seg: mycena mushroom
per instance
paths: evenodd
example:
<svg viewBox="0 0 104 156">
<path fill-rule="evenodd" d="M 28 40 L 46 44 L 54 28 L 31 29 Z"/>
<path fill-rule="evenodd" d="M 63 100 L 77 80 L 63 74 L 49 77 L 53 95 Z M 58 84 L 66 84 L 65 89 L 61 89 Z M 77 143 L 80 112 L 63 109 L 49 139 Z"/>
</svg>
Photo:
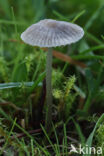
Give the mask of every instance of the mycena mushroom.
<svg viewBox="0 0 104 156">
<path fill-rule="evenodd" d="M 32 25 L 24 31 L 21 35 L 21 37 L 24 42 L 33 46 L 46 47 L 48 48 L 48 50 L 46 62 L 46 99 L 47 105 L 46 122 L 46 127 L 47 131 L 49 129 L 52 122 L 52 90 L 51 83 L 52 65 L 52 49 L 53 47 L 69 45 L 76 42 L 82 38 L 84 34 L 84 33 L 83 29 L 79 26 L 78 25 L 67 22 L 62 21 L 58 21 L 50 19 L 44 19 L 35 24 Z"/>
</svg>

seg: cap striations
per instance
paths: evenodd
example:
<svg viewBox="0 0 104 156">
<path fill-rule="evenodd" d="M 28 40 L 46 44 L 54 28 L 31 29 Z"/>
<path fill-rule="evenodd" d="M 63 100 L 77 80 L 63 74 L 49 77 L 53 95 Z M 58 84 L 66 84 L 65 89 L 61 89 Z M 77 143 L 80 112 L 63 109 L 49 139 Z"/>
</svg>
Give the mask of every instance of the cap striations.
<svg viewBox="0 0 104 156">
<path fill-rule="evenodd" d="M 62 21 L 58 21 L 50 19 L 44 19 L 46 20 L 41 20 L 41 21 L 37 23 L 32 25 L 24 31 L 21 35 L 21 37 L 24 42 L 33 46 L 46 47 L 54 47 L 64 45 L 66 45 L 77 42 L 79 40 L 83 37 L 84 33 L 83 29 L 79 26 L 75 24 L 70 23 Z"/>
</svg>

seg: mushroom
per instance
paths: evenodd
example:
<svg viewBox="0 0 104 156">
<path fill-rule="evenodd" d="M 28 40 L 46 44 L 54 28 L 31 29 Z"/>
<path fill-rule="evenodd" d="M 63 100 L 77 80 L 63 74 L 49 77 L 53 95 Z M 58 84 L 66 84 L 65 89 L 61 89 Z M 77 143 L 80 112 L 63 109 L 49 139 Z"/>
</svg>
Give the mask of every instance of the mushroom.
<svg viewBox="0 0 104 156">
<path fill-rule="evenodd" d="M 83 29 L 79 26 L 78 25 L 63 21 L 59 21 L 50 19 L 44 19 L 35 24 L 32 25 L 24 31 L 21 35 L 21 39 L 26 43 L 33 46 L 46 47 L 48 47 L 48 50 L 46 64 L 46 99 L 47 105 L 46 120 L 46 124 L 45 124 L 47 131 L 50 127 L 52 122 L 52 90 L 51 83 L 52 65 L 52 49 L 53 47 L 69 45 L 69 44 L 74 43 L 81 39 L 83 37 L 84 33 Z"/>
</svg>

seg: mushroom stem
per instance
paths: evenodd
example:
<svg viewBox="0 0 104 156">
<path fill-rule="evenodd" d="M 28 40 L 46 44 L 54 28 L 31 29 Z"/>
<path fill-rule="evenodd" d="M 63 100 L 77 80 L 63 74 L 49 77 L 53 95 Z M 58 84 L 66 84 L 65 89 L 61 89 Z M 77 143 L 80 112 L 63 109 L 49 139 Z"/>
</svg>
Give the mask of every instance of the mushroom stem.
<svg viewBox="0 0 104 156">
<path fill-rule="evenodd" d="M 48 48 L 47 56 L 46 65 L 46 101 L 47 105 L 46 114 L 46 124 L 45 122 L 46 131 L 49 131 L 50 128 L 52 123 L 52 88 L 51 84 L 52 72 L 52 48 Z"/>
</svg>

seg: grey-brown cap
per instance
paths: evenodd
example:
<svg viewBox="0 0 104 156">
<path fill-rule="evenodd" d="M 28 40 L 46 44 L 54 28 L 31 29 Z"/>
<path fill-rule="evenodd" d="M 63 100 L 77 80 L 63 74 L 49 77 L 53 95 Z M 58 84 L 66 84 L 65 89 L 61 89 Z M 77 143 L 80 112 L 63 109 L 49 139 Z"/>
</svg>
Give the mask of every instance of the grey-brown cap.
<svg viewBox="0 0 104 156">
<path fill-rule="evenodd" d="M 21 38 L 24 42 L 33 46 L 46 47 L 54 47 L 64 45 L 66 45 L 77 42 L 79 40 L 83 37 L 84 33 L 83 29 L 79 26 L 78 25 L 67 22 L 62 21 L 58 21 L 50 19 L 44 19 L 46 20 L 42 20 L 37 23 L 32 25 L 28 28 L 21 34 Z"/>
</svg>

